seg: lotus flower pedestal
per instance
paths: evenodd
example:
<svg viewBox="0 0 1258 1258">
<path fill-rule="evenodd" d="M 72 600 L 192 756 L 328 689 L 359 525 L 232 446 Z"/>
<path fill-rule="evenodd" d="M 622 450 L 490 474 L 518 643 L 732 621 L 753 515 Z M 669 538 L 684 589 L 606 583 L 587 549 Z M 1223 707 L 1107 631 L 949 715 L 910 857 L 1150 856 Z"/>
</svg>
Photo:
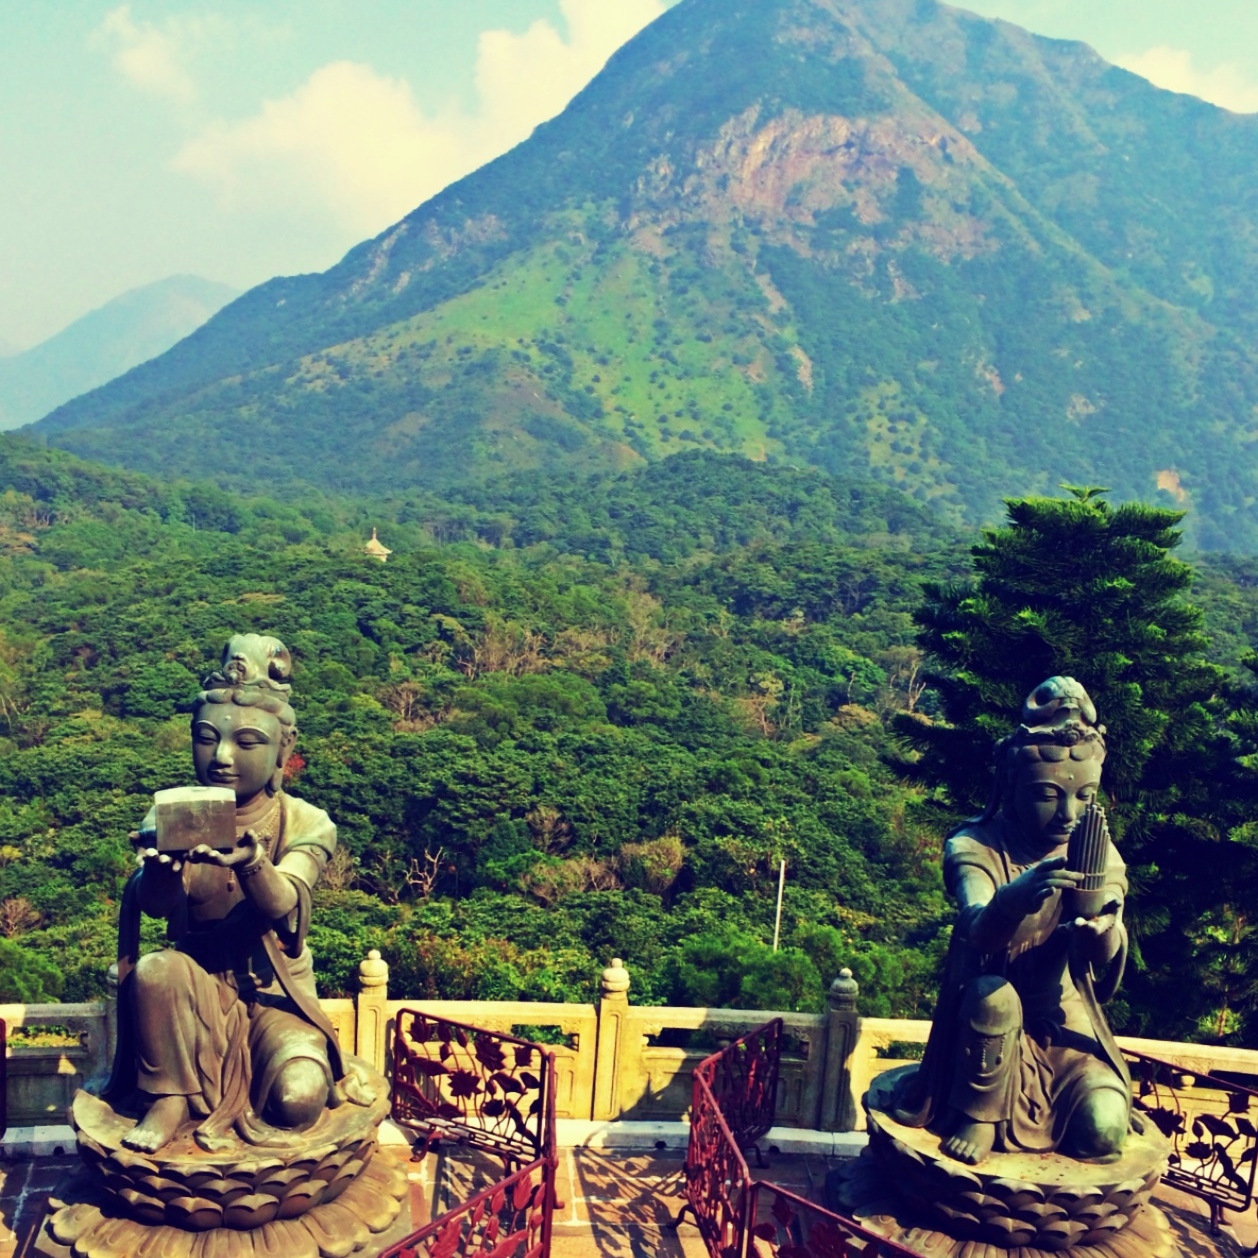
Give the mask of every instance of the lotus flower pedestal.
<svg viewBox="0 0 1258 1258">
<path fill-rule="evenodd" d="M 864 1098 L 870 1144 L 859 1159 L 831 1174 L 827 1187 L 831 1207 L 858 1220 L 873 1231 L 931 1258 L 1106 1258 L 1178 1258 L 1166 1217 L 1150 1201 L 1166 1166 L 1171 1147 L 1159 1131 L 1136 1115 L 1140 1127 L 1131 1133 L 1119 1161 L 1103 1164 L 1083 1162 L 1057 1154 L 993 1153 L 976 1167 L 966 1166 L 941 1152 L 940 1138 L 929 1130 L 904 1126 L 891 1117 L 891 1096 L 898 1080 L 917 1066 L 909 1066 L 880 1075 Z"/>
</svg>

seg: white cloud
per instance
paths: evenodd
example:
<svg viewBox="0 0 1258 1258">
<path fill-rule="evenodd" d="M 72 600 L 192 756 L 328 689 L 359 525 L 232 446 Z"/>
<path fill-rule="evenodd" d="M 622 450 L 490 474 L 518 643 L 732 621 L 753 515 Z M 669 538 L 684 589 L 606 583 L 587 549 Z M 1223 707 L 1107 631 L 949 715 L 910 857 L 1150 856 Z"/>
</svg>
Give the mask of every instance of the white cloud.
<svg viewBox="0 0 1258 1258">
<path fill-rule="evenodd" d="M 502 30 L 485 31 L 480 38 L 476 80 L 484 122 L 494 127 L 507 145 L 521 141 L 538 124 L 559 113 L 598 72 L 616 49 L 664 12 L 664 5 L 657 0 L 560 0 L 569 33 L 565 42 L 549 22 L 537 21 L 521 36 Z"/>
<path fill-rule="evenodd" d="M 99 30 L 99 36 L 111 50 L 114 65 L 134 86 L 148 93 L 181 103 L 189 103 L 195 96 L 195 85 L 181 62 L 178 33 L 174 26 L 159 27 L 153 23 L 134 19 L 129 4 L 124 4 L 107 14 Z"/>
<path fill-rule="evenodd" d="M 461 156 L 456 127 L 425 120 L 405 82 L 376 75 L 368 66 L 341 61 L 320 68 L 293 94 L 264 104 L 259 114 L 238 124 L 214 123 L 188 142 L 174 158 L 174 169 L 195 176 L 215 190 L 226 208 L 302 211 L 313 197 L 348 228 L 369 233 L 411 210 L 416 183 L 426 181 L 429 170 L 456 168 Z"/>
<path fill-rule="evenodd" d="M 1118 65 L 1147 79 L 1157 86 L 1175 92 L 1192 95 L 1234 112 L 1243 113 L 1258 112 L 1258 85 L 1248 79 L 1235 63 L 1225 62 L 1208 69 L 1197 68 L 1189 51 L 1162 45 L 1151 48 L 1144 52 L 1117 58 Z"/>
<path fill-rule="evenodd" d="M 419 108 L 406 81 L 381 76 L 362 63 L 337 62 L 322 67 L 291 95 L 264 102 L 257 115 L 237 123 L 215 122 L 188 141 L 174 159 L 174 168 L 202 180 L 231 208 L 306 213 L 313 199 L 347 229 L 366 235 L 382 230 L 441 189 L 527 137 L 535 126 L 558 113 L 601 67 L 615 49 L 665 10 L 661 0 L 560 0 L 569 33 L 566 39 L 548 22 L 538 21 L 521 35 L 496 29 L 481 33 L 476 72 L 477 106 L 471 111 L 453 108 L 430 117 Z"/>
</svg>

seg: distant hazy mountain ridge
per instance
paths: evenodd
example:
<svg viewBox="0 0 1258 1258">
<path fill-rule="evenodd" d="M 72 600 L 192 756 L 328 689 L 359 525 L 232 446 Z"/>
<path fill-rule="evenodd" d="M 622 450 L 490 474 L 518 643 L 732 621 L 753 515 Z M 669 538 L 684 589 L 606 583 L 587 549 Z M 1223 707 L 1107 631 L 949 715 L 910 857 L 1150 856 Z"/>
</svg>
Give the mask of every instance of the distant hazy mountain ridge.
<svg viewBox="0 0 1258 1258">
<path fill-rule="evenodd" d="M 1104 483 L 1118 494 L 1190 501 L 1203 544 L 1258 547 L 1258 387 L 1253 346 L 1258 317 L 1258 121 L 1156 89 L 1078 44 L 1051 41 L 926 0 L 684 0 L 622 50 L 563 114 L 509 154 L 456 184 L 322 275 L 275 280 L 252 291 L 160 358 L 51 415 L 39 429 L 74 451 L 151 470 L 302 477 L 342 488 L 447 484 L 515 468 L 620 466 L 703 445 L 883 478 L 961 518 L 990 518 L 1001 495 L 1054 489 L 1060 481 Z"/>
<path fill-rule="evenodd" d="M 54 336 L 25 351 L 6 353 L 0 344 L 0 430 L 33 422 L 64 402 L 101 385 L 165 351 L 239 294 L 234 288 L 191 276 L 176 276 L 129 291 L 79 319 Z"/>
</svg>

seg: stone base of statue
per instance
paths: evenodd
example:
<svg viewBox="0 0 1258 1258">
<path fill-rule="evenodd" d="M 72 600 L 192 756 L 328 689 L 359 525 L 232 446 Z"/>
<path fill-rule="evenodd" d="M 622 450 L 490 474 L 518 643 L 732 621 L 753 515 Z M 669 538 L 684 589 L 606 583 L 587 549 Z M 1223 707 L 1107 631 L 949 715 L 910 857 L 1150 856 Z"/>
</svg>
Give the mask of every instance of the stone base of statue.
<svg viewBox="0 0 1258 1258">
<path fill-rule="evenodd" d="M 909 1066 L 880 1075 L 864 1098 L 870 1143 L 860 1158 L 830 1175 L 826 1191 L 833 1209 L 856 1219 L 875 1232 L 929 1258 L 1008 1258 L 1011 1250 L 1020 1258 L 1177 1258 L 1178 1252 L 1165 1216 L 1150 1202 L 1171 1153 L 1168 1141 L 1147 1123 L 1130 1135 L 1120 1160 L 1105 1164 L 1081 1162 L 1058 1154 L 994 1153 L 974 1168 L 946 1156 L 935 1133 L 899 1124 L 890 1114 L 891 1093 L 897 1082 L 918 1067 Z"/>
<path fill-rule="evenodd" d="M 237 1142 L 222 1152 L 208 1153 L 193 1142 L 190 1124 L 156 1154 L 140 1154 L 121 1145 L 136 1119 L 116 1113 L 105 1101 L 80 1089 L 70 1112 L 84 1167 L 60 1186 L 54 1197 L 35 1252 L 77 1258 L 345 1258 L 362 1252 L 378 1253 L 381 1234 L 390 1231 L 402 1209 L 408 1186 L 404 1171 L 375 1157 L 379 1125 L 388 1114 L 388 1084 L 375 1072 L 362 1067 L 377 1096 L 370 1107 L 347 1103 L 326 1111 L 310 1129 L 295 1135 L 294 1147 L 272 1148 Z"/>
</svg>

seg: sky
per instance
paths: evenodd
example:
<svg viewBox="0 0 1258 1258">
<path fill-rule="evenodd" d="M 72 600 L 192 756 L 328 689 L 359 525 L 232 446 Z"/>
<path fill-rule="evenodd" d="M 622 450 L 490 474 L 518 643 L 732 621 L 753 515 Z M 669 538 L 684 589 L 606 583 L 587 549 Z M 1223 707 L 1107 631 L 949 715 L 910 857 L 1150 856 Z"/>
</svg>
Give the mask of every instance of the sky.
<svg viewBox="0 0 1258 1258">
<path fill-rule="evenodd" d="M 326 269 L 356 243 L 379 232 L 439 190 L 527 137 L 533 127 L 560 111 L 617 48 L 676 0 L 265 0 L 0 0 L 0 351 L 29 347 L 128 289 L 177 273 L 196 274 L 244 289 L 275 275 Z M 1258 0 L 971 0 L 965 7 L 1054 37 L 1083 39 L 1108 58 L 1172 90 L 1187 91 L 1241 112 L 1258 111 Z"/>
</svg>

